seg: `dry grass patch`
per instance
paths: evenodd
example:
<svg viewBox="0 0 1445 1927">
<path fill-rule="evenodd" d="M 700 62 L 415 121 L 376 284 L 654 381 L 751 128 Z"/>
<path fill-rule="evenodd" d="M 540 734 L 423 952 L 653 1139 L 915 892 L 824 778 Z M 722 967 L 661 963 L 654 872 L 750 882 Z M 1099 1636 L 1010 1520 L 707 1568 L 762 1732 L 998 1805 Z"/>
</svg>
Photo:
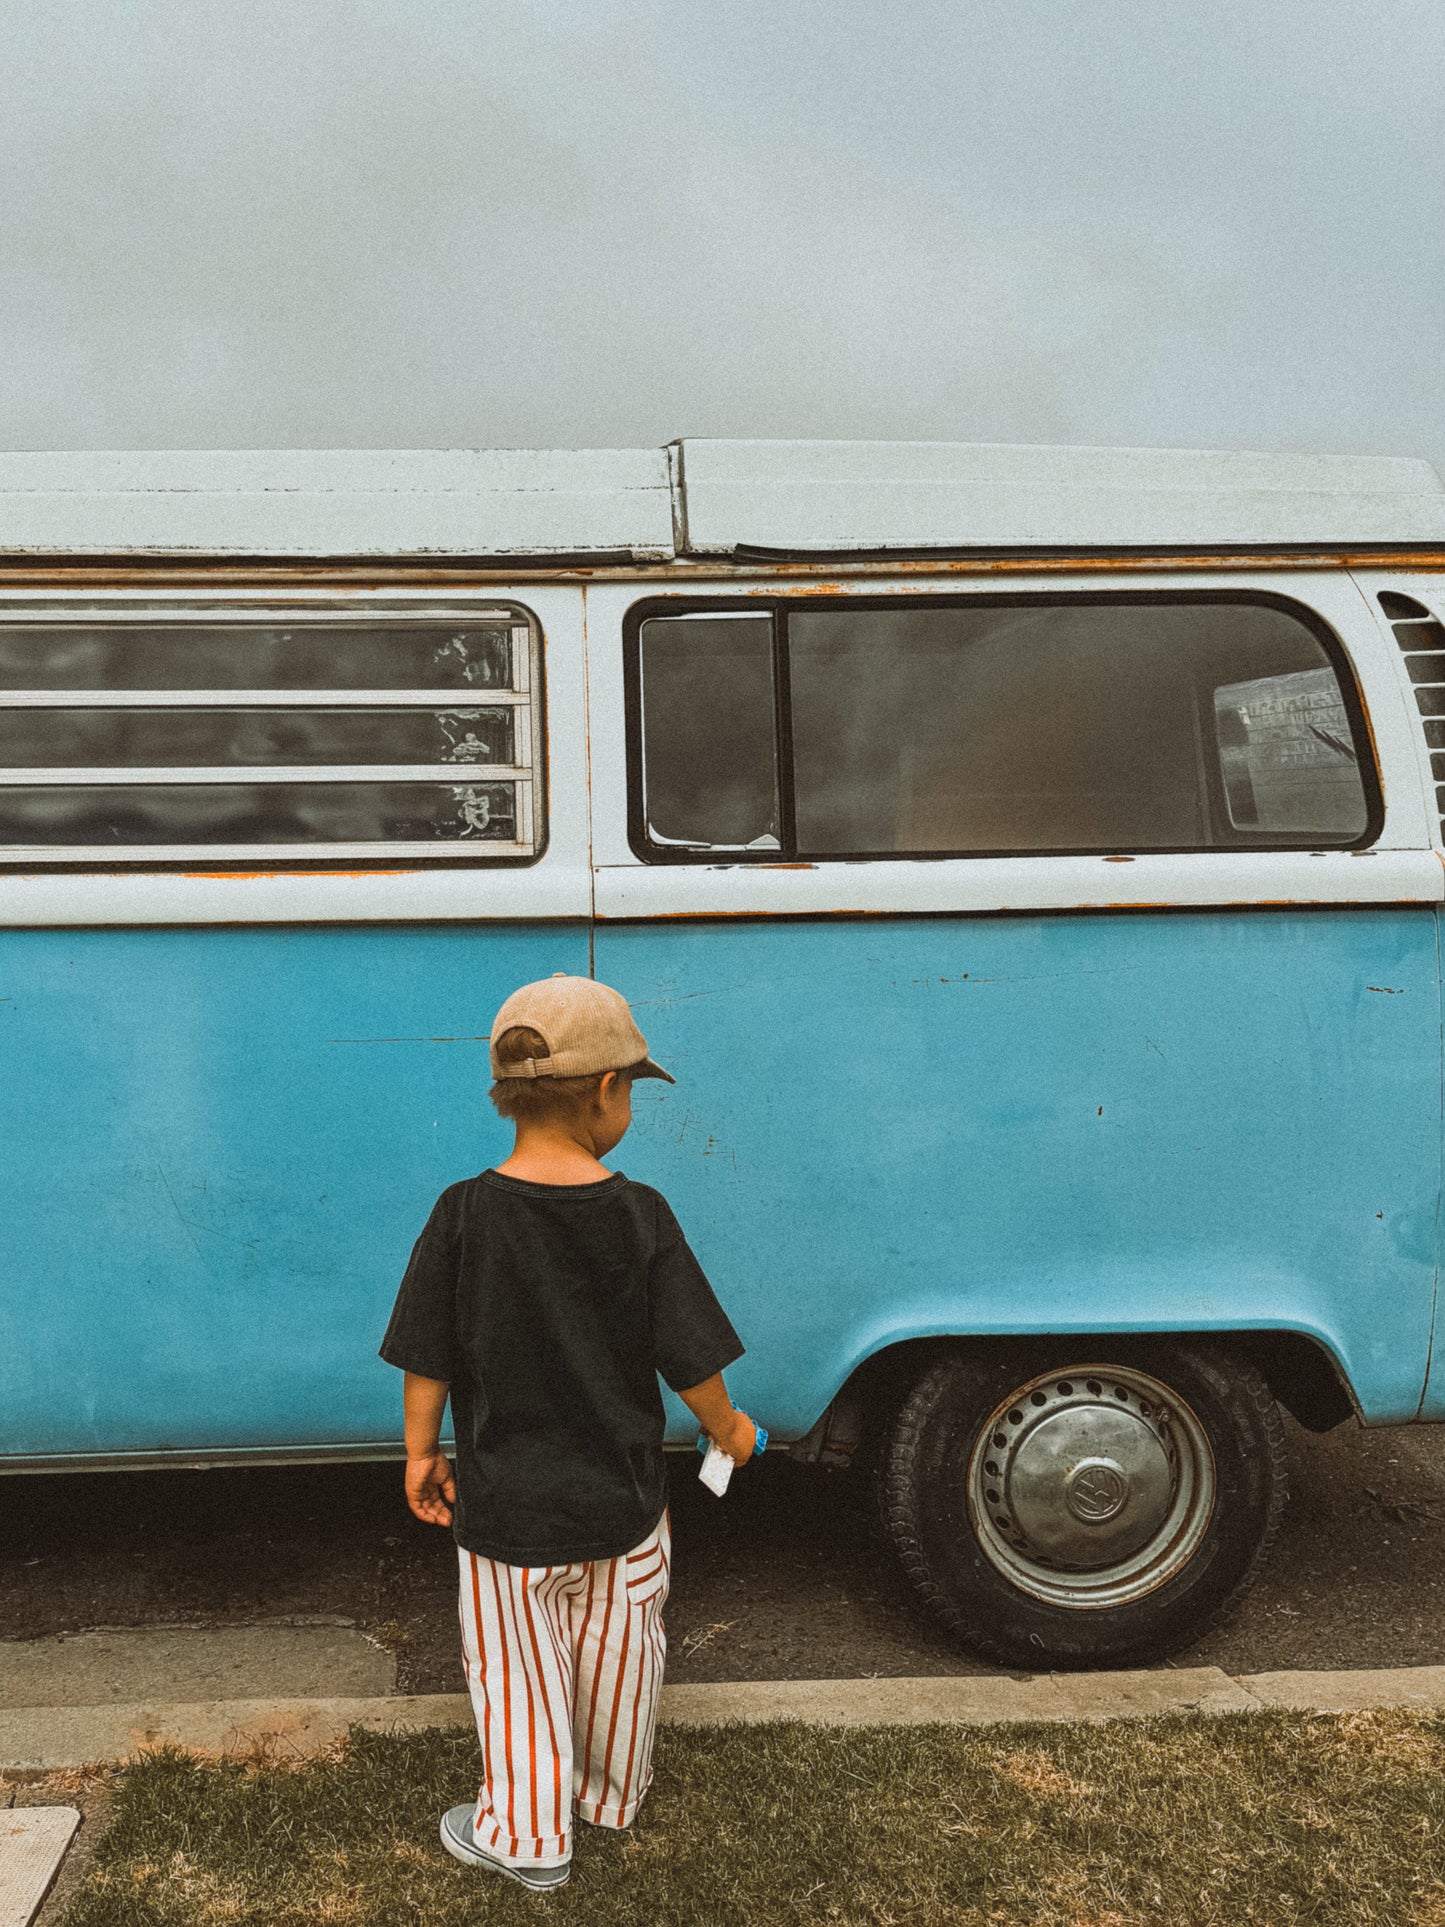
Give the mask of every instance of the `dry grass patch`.
<svg viewBox="0 0 1445 1927">
<path fill-rule="evenodd" d="M 1094 1799 L 1096 1789 L 1065 1772 L 1041 1753 L 1022 1752 L 1003 1756 L 996 1762 L 996 1770 L 1022 1790 L 1040 1797 L 1080 1802 Z"/>
<path fill-rule="evenodd" d="M 664 1728 L 658 1738 L 655 1784 L 636 1827 L 622 1835 L 580 1828 L 572 1882 L 545 1899 L 451 1862 L 435 1837 L 439 1812 L 474 1791 L 475 1745 L 462 1733 L 354 1734 L 347 1746 L 312 1764 L 208 1761 L 158 1754 L 128 1769 L 94 1867 L 66 1916 L 65 1927 L 468 1927 L 546 1918 L 592 1927 L 713 1927 L 721 1917 L 755 1927 L 1354 1927 L 1445 1927 L 1445 1722 L 1398 1713 L 1332 1718 L 1268 1712 L 1066 1726 L 816 1729 L 793 1722 L 708 1729 Z"/>
</svg>

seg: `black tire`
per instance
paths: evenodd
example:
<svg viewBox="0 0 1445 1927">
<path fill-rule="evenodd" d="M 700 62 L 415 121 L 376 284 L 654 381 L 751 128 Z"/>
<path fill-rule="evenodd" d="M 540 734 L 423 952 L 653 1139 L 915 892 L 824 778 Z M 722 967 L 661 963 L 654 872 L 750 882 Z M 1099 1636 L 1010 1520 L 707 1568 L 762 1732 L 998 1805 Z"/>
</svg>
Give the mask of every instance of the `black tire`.
<svg viewBox="0 0 1445 1927">
<path fill-rule="evenodd" d="M 926 1371 L 905 1399 L 881 1447 L 875 1480 L 882 1525 L 909 1579 L 931 1611 L 968 1649 L 1011 1667 L 1083 1668 L 1161 1657 L 1191 1644 L 1232 1610 L 1254 1579 L 1278 1526 L 1287 1492 L 1283 1425 L 1268 1387 L 1254 1367 L 1203 1341 L 1049 1339 L 963 1348 Z M 1114 1458 L 1101 1457 L 1103 1498 L 1061 1448 L 1109 1427 L 1131 1438 L 1138 1422 L 1137 1485 L 1154 1480 L 1127 1523 L 1136 1493 Z M 1113 1503 L 1121 1483 L 1124 1493 L 1099 1532 L 1150 1534 L 1127 1562 L 1110 1553 L 1100 1565 L 1090 1508 Z M 1042 1524 L 1033 1539 L 1010 1513 L 1017 1510 L 995 1476 L 991 1517 L 986 1465 L 1010 1475 Z M 1168 1503 L 1183 1525 L 1153 1524 L 1157 1507 Z M 1060 1544 L 1071 1557 L 1053 1558 L 1037 1549 Z M 1003 1431 L 989 1421 L 1008 1407 Z"/>
</svg>

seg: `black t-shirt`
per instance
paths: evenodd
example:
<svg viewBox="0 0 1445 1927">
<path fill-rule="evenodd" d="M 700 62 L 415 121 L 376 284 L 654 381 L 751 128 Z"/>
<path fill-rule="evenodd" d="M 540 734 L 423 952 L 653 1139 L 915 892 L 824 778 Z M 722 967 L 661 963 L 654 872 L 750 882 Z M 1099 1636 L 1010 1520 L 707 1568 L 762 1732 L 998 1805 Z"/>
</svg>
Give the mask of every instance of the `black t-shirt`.
<svg viewBox="0 0 1445 1927">
<path fill-rule="evenodd" d="M 456 1440 L 454 1534 L 464 1549 L 514 1565 L 558 1565 L 621 1555 L 649 1535 L 667 1504 L 663 1444 L 665 1417 L 657 1373 L 676 1391 L 694 1387 L 735 1361 L 744 1350 L 662 1195 L 617 1173 L 587 1186 L 554 1186 L 522 1181 L 488 1170 L 443 1192 L 413 1250 L 382 1346 L 381 1357 L 403 1370 L 449 1383 Z"/>
</svg>

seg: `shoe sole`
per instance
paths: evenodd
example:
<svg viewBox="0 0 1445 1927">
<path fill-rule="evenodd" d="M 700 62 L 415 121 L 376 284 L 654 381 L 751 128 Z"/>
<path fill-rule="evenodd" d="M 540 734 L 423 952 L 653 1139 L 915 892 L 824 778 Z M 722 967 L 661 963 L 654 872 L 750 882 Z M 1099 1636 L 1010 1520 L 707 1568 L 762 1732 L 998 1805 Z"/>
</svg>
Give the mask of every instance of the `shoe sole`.
<svg viewBox="0 0 1445 1927">
<path fill-rule="evenodd" d="M 440 1839 L 445 1849 L 461 1864 L 495 1873 L 525 1887 L 529 1891 L 544 1893 L 555 1891 L 565 1885 L 570 1877 L 570 1869 L 562 1880 L 541 1884 L 530 1881 L 525 1876 L 477 1850 L 467 1849 L 450 1831 L 443 1820 L 440 1829 Z"/>
</svg>

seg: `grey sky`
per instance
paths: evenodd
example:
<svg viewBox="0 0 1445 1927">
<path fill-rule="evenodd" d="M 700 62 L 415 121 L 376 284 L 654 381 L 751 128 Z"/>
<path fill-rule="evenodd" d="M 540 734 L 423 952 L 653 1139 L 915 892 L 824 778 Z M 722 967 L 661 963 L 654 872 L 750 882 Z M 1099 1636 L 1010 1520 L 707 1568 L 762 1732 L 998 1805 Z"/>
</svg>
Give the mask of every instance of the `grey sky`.
<svg viewBox="0 0 1445 1927">
<path fill-rule="evenodd" d="M 813 0 L 671 5 L 652 0 L 12 0 L 0 10 L 0 447 L 378 446 L 654 444 L 677 434 L 1090 441 L 1420 454 L 1445 467 L 1445 9 L 1427 0 Z"/>
</svg>

